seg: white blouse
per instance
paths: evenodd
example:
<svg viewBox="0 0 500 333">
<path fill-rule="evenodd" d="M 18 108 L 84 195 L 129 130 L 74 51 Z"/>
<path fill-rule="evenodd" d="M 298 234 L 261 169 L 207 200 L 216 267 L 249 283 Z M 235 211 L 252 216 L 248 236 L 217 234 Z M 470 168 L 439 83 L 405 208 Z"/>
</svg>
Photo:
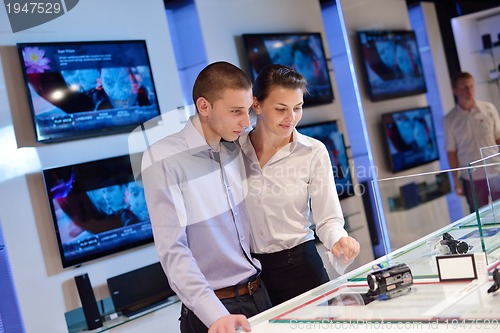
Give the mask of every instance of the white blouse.
<svg viewBox="0 0 500 333">
<path fill-rule="evenodd" d="M 282 148 L 261 168 L 257 158 L 255 150 L 248 134 L 241 135 L 240 140 L 245 164 L 247 179 L 245 200 L 251 224 L 251 249 L 253 253 L 271 253 L 291 248 L 315 238 L 311 227 L 314 222 L 316 232 L 323 244 L 330 250 L 341 237 L 347 236 L 342 212 L 335 185 L 331 163 L 326 147 L 319 141 L 293 130 L 293 141 Z"/>
</svg>

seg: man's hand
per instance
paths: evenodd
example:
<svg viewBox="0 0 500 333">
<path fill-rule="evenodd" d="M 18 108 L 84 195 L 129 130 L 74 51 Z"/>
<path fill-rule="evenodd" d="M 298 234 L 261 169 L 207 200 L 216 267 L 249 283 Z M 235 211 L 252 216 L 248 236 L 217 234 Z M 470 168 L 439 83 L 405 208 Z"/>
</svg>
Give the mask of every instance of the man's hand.
<svg viewBox="0 0 500 333">
<path fill-rule="evenodd" d="M 462 183 L 460 180 L 455 180 L 454 183 L 454 189 L 456 194 L 460 196 L 462 196 L 464 195 L 464 191 Z"/>
<path fill-rule="evenodd" d="M 342 254 L 344 259 L 344 264 L 355 258 L 359 254 L 360 250 L 360 245 L 353 237 L 347 236 L 349 237 L 343 237 L 338 240 L 334 245 L 331 251 L 336 257 L 340 257 Z"/>
<path fill-rule="evenodd" d="M 237 328 L 241 328 L 245 332 L 250 332 L 251 328 L 250 324 L 247 319 L 244 315 L 227 315 L 220 318 L 213 323 L 210 327 L 208 333 L 235 333 Z"/>
</svg>

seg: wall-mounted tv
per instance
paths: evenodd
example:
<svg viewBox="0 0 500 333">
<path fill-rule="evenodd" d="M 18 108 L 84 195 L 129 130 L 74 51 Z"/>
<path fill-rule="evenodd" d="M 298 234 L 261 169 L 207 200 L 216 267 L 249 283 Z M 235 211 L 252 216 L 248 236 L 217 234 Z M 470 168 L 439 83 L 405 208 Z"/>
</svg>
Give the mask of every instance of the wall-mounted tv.
<svg viewBox="0 0 500 333">
<path fill-rule="evenodd" d="M 304 106 L 332 103 L 334 97 L 321 35 L 320 33 L 277 33 L 275 34 L 243 34 L 242 36 L 249 65 L 252 79 L 255 79 L 259 72 L 266 66 L 272 64 L 280 64 L 292 67 L 307 79 L 309 94 L 304 95 Z"/>
<path fill-rule="evenodd" d="M 365 76 L 371 101 L 377 101 L 408 96 L 424 93 L 426 92 L 426 86 L 416 38 L 414 31 L 359 31 L 358 34 Z"/>
<path fill-rule="evenodd" d="M 303 134 L 316 139 L 324 143 L 330 156 L 337 192 L 340 199 L 342 199 L 354 195 L 354 188 L 348 160 L 344 138 L 342 133 L 338 129 L 337 121 L 328 121 L 319 123 L 297 127 L 297 131 Z"/>
<path fill-rule="evenodd" d="M 382 116 L 383 132 L 389 154 L 390 168 L 393 173 L 408 169 L 438 160 L 439 156 L 434 124 L 431 111 L 429 107 L 424 107 L 383 114 Z"/>
<path fill-rule="evenodd" d="M 146 121 L 160 115 L 152 73 L 145 41 L 141 40 L 123 41 L 74 42 L 42 43 L 21 43 L 17 45 L 28 94 L 29 103 L 35 128 L 37 142 L 54 142 L 129 131 Z"/>
<path fill-rule="evenodd" d="M 152 230 L 142 186 L 134 181 L 129 155 L 123 156 L 60 167 L 44 169 L 43 175 L 62 261 L 63 267 L 75 266 L 84 262 L 144 244 L 152 242 Z"/>
</svg>

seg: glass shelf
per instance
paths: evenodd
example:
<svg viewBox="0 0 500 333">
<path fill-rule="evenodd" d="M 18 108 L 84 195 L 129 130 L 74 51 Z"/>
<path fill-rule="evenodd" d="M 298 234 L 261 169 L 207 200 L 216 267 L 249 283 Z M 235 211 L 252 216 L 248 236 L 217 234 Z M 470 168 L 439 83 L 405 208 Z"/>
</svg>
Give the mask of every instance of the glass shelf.
<svg viewBox="0 0 500 333">
<path fill-rule="evenodd" d="M 476 52 L 478 53 L 485 54 L 490 54 L 492 53 L 500 50 L 500 42 L 495 42 L 499 44 L 496 44 L 494 45 L 490 48 L 477 50 Z"/>
<path fill-rule="evenodd" d="M 115 311 L 111 297 L 98 301 L 97 304 L 102 318 L 103 326 L 97 329 L 91 330 L 89 331 L 82 308 L 78 308 L 74 310 L 65 313 L 66 322 L 68 327 L 68 333 L 94 332 L 93 333 L 103 332 L 145 316 L 149 314 L 179 302 L 178 296 L 171 296 L 167 301 L 150 308 L 148 308 L 132 316 L 125 316 Z"/>
</svg>

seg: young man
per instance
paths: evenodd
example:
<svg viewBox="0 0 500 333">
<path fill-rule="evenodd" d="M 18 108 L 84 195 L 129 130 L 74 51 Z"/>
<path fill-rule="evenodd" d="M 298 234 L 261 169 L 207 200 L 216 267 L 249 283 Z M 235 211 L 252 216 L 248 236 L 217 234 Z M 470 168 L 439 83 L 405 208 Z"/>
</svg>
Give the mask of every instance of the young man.
<svg viewBox="0 0 500 333">
<path fill-rule="evenodd" d="M 445 133 L 447 157 L 451 168 L 467 167 L 469 163 L 481 159 L 481 147 L 495 146 L 500 143 L 500 120 L 497 110 L 493 104 L 475 99 L 475 84 L 473 76 L 465 71 L 454 76 L 452 80 L 453 92 L 456 98 L 457 104 L 445 117 L 443 124 Z M 471 212 L 475 212 L 468 172 L 464 170 L 461 174 L 453 172 L 455 192 L 459 195 L 465 195 Z M 483 168 L 473 173 L 474 186 L 477 197 L 478 208 L 488 204 L 488 186 Z M 493 200 L 500 198 L 500 188 L 494 185 L 491 189 Z"/>
<path fill-rule="evenodd" d="M 240 327 L 249 332 L 250 326 L 246 318 L 270 307 L 269 297 L 258 276 L 260 272 L 260 262 L 251 258 L 249 248 L 250 232 L 242 185 L 245 173 L 239 147 L 235 142 L 249 124 L 248 111 L 253 101 L 250 80 L 240 69 L 226 62 L 218 62 L 210 65 L 200 72 L 193 87 L 193 98 L 197 112 L 180 132 L 169 136 L 152 145 L 144 154 L 142 172 L 146 200 L 151 219 L 156 246 L 162 265 L 172 287 L 183 303 L 181 313 L 181 332 L 199 333 L 203 332 L 218 333 L 233 332 Z"/>
</svg>

